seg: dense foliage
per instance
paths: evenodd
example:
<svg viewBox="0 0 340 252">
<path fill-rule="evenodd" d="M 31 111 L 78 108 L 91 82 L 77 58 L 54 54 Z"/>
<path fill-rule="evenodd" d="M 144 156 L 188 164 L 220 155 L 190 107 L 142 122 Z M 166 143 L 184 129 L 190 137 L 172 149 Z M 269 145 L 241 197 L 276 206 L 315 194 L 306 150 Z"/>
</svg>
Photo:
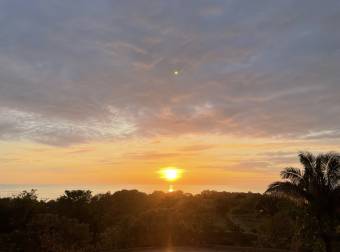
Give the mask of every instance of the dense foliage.
<svg viewBox="0 0 340 252">
<path fill-rule="evenodd" d="M 273 182 L 268 188 L 267 193 L 273 194 L 293 199 L 303 207 L 304 213 L 304 219 L 301 223 L 303 227 L 300 233 L 303 243 L 300 250 L 307 251 L 325 251 L 330 252 L 334 250 L 334 241 L 337 237 L 336 230 L 337 223 L 336 219 L 338 209 L 340 205 L 340 155 L 333 152 L 314 155 L 308 152 L 298 154 L 303 169 L 291 167 L 286 168 L 281 172 L 281 176 L 284 181 Z"/>
<path fill-rule="evenodd" d="M 65 191 L 64 195 L 55 200 L 45 201 L 38 200 L 34 191 L 21 193 L 17 197 L 0 199 L 0 251 L 109 251 L 120 248 L 151 246 L 164 246 L 168 244 L 202 246 L 218 244 L 225 245 L 264 247 L 290 248 L 294 242 L 297 226 L 297 217 L 300 210 L 296 205 L 289 200 L 251 193 L 234 193 L 205 191 L 197 195 L 186 194 L 181 192 L 168 193 L 158 192 L 147 194 L 133 190 L 126 190 L 92 196 L 90 191 Z"/>
</svg>

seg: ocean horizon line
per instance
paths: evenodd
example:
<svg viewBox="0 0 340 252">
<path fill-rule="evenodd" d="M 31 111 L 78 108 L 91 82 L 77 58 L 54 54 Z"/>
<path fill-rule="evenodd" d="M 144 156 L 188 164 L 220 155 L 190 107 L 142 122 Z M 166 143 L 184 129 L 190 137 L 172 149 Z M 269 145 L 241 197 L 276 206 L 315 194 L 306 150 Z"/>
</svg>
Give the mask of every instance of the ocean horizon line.
<svg viewBox="0 0 340 252">
<path fill-rule="evenodd" d="M 24 191 L 37 190 L 37 194 L 39 198 L 44 199 L 54 199 L 59 197 L 63 195 L 66 190 L 90 190 L 94 194 L 100 194 L 110 192 L 112 193 L 123 190 L 137 190 L 141 192 L 147 193 L 151 193 L 157 191 L 168 192 L 168 185 L 164 184 L 85 184 L 33 184 L 0 184 L 0 198 L 9 197 L 15 196 Z M 181 191 L 185 193 L 198 194 L 204 191 L 210 190 L 211 191 L 239 192 L 245 192 L 262 193 L 258 190 L 240 190 L 240 188 L 232 188 L 225 185 L 181 185 L 179 184 L 174 187 L 175 191 Z"/>
</svg>

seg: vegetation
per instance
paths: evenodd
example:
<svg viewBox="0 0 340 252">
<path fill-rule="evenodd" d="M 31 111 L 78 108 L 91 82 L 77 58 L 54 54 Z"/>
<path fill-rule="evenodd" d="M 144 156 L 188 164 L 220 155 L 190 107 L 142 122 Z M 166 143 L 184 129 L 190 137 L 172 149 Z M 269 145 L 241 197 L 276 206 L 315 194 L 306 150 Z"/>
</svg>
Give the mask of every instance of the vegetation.
<svg viewBox="0 0 340 252">
<path fill-rule="evenodd" d="M 300 153 L 299 155 L 301 164 L 303 165 L 303 170 L 291 167 L 284 169 L 281 173 L 281 177 L 286 181 L 276 182 L 270 185 L 267 191 L 269 193 L 294 199 L 301 204 L 304 210 L 304 218 L 301 218 L 301 222 L 302 228 L 300 232 L 302 242 L 301 247 L 307 251 L 332 251 L 332 242 L 336 236 L 336 215 L 337 209 L 340 205 L 340 156 L 335 153 L 328 153 L 315 156 L 310 153 Z"/>
<path fill-rule="evenodd" d="M 295 206 L 287 199 L 274 199 L 268 196 L 250 193 L 233 193 L 206 191 L 196 195 L 187 194 L 180 192 L 169 193 L 157 192 L 148 195 L 134 190 L 130 191 L 124 190 L 113 193 L 109 193 L 92 196 L 90 191 L 65 191 L 64 195 L 55 200 L 45 202 L 37 199 L 35 191 L 25 192 L 13 198 L 0 198 L 0 251 L 110 251 L 114 249 L 137 247 L 154 247 L 165 246 L 170 243 L 182 246 L 200 246 L 221 245 L 288 248 L 293 237 L 295 221 L 291 211 Z"/>
<path fill-rule="evenodd" d="M 281 175 L 285 181 L 273 183 L 265 194 L 205 191 L 196 195 L 189 194 L 178 191 L 172 193 L 156 192 L 147 194 L 133 190 L 126 190 L 110 193 L 94 195 L 89 191 L 65 191 L 64 195 L 54 200 L 44 201 L 38 199 L 34 190 L 29 192 L 25 191 L 15 197 L 0 199 L 0 251 L 46 251 L 51 252 L 70 251 L 112 251 L 119 249 L 142 247 L 161 247 L 170 244 L 177 246 L 196 246 L 203 247 L 216 245 L 246 247 L 292 249 L 299 251 L 331 251 L 331 242 L 336 236 L 335 228 L 339 223 L 339 212 L 337 208 L 339 187 L 338 180 L 339 157 L 331 153 L 315 157 L 307 152 L 299 156 L 305 169 L 286 168 Z"/>
</svg>

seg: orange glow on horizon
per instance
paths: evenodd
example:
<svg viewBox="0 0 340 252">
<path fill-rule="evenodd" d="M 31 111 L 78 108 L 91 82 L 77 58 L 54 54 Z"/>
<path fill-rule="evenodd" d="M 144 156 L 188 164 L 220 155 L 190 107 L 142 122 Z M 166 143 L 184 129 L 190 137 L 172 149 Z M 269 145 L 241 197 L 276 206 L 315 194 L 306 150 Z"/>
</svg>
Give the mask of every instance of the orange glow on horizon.
<svg viewBox="0 0 340 252">
<path fill-rule="evenodd" d="M 162 137 L 119 139 L 114 142 L 92 142 L 64 147 L 56 146 L 48 146 L 27 141 L 7 142 L 0 143 L 0 155 L 6 159 L 1 160 L 2 172 L 0 182 L 4 184 L 49 184 L 72 185 L 115 185 L 121 188 L 145 188 L 151 188 L 168 191 L 169 185 L 173 185 L 175 190 L 180 190 L 188 192 L 195 191 L 197 186 L 201 188 L 220 188 L 231 191 L 249 191 L 263 192 L 270 183 L 279 179 L 279 172 L 283 166 L 299 166 L 295 153 L 304 148 L 305 142 L 297 140 L 234 137 L 211 134 L 200 136 L 194 134 L 178 137 Z M 337 148 L 336 145 L 326 144 L 320 147 L 320 143 L 308 141 L 309 150 L 325 151 Z M 173 168 L 179 170 L 174 181 L 166 179 L 161 171 L 169 168 Z"/>
</svg>

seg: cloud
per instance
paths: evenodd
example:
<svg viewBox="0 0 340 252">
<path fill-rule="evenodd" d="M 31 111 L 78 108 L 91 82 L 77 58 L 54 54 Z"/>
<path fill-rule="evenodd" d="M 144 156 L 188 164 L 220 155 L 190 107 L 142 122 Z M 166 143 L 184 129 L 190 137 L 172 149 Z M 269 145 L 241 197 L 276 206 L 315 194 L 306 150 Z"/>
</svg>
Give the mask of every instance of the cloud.
<svg viewBox="0 0 340 252">
<path fill-rule="evenodd" d="M 262 160 L 268 162 L 268 160 L 271 162 L 274 167 L 278 167 L 283 168 L 283 166 L 296 166 L 294 165 L 298 164 L 298 152 L 286 151 L 271 151 L 267 152 L 261 153 L 257 155 L 257 159 Z"/>
<path fill-rule="evenodd" d="M 198 145 L 194 145 L 186 146 L 180 149 L 181 152 L 199 152 L 215 148 L 217 146 L 210 144 L 196 144 Z"/>
<path fill-rule="evenodd" d="M 80 154 L 87 153 L 95 151 L 95 148 L 91 147 L 82 147 L 80 148 L 79 148 L 69 151 L 66 152 L 66 154 L 75 155 Z"/>
<path fill-rule="evenodd" d="M 183 155 L 179 153 L 169 152 L 169 153 L 149 151 L 150 152 L 133 152 L 124 154 L 124 157 L 130 160 L 156 160 L 170 158 L 171 158 Z"/>
<path fill-rule="evenodd" d="M 0 137 L 3 139 L 27 138 L 41 143 L 45 143 L 53 145 L 68 145 L 74 142 L 84 142 L 94 140 L 107 140 L 118 137 L 123 137 L 132 133 L 135 131 L 135 126 L 124 119 L 114 115 L 105 121 L 101 122 L 97 120 L 91 120 L 79 123 L 71 121 L 58 119 L 47 119 L 37 114 L 7 109 L 2 109 L 0 112 Z M 8 129 L 7 125 L 11 125 L 10 129 Z"/>
<path fill-rule="evenodd" d="M 311 132 L 335 131 L 340 122 L 338 114 L 340 107 L 340 74 L 338 67 L 340 63 L 339 1 L 322 2 L 311 0 L 275 2 L 262 0 L 251 3 L 236 0 L 224 1 L 101 1 L 97 3 L 90 1 L 44 1 L 34 0 L 27 3 L 19 1 L 7 0 L 0 3 L 1 36 L 0 53 L 0 139 L 27 139 L 53 145 L 68 145 L 85 141 L 101 140 L 133 135 L 170 135 L 215 133 L 240 136 L 290 137 L 305 138 Z M 317 135 L 321 139 L 328 139 L 333 133 Z M 180 69 L 180 76 L 172 75 L 174 69 Z M 114 109 L 120 116 L 115 117 L 110 108 Z"/>
<path fill-rule="evenodd" d="M 302 136 L 303 139 L 336 139 L 340 138 L 340 129 L 334 129 L 332 130 L 326 130 L 316 131 L 312 131 Z"/>
</svg>

